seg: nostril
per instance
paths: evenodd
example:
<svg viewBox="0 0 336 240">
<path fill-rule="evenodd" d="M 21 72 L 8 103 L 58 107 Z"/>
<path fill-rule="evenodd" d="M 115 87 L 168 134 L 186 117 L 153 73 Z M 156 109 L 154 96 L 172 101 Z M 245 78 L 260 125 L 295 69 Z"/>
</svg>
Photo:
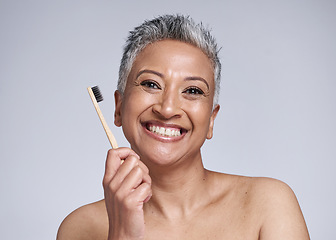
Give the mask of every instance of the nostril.
<svg viewBox="0 0 336 240">
<path fill-rule="evenodd" d="M 165 119 L 169 119 L 174 117 L 178 117 L 180 116 L 182 112 L 180 104 L 176 101 L 171 99 L 166 99 L 166 100 L 161 102 L 154 105 L 153 106 L 152 111 L 156 114 L 160 116 L 160 118 Z"/>
</svg>

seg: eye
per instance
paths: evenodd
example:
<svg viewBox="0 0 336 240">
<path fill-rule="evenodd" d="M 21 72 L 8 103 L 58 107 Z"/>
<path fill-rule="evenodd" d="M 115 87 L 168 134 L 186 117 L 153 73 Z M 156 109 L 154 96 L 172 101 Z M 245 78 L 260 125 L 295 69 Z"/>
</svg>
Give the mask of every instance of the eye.
<svg viewBox="0 0 336 240">
<path fill-rule="evenodd" d="M 190 87 L 186 89 L 183 93 L 191 94 L 192 95 L 204 95 L 204 92 L 200 89 L 196 87 Z"/>
<path fill-rule="evenodd" d="M 158 83 L 154 81 L 150 80 L 146 80 L 144 81 L 143 81 L 139 84 L 142 86 L 153 89 L 161 89 Z"/>
</svg>

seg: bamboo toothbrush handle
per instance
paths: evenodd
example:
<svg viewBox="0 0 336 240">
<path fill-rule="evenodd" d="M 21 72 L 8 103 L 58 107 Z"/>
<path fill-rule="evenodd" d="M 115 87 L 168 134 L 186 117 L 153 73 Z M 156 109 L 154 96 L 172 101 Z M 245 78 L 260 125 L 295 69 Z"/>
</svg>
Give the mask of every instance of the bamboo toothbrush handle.
<svg viewBox="0 0 336 240">
<path fill-rule="evenodd" d="M 100 109 L 97 101 L 95 97 L 91 88 L 92 87 L 88 87 L 87 89 L 89 93 L 91 99 L 98 115 L 102 124 L 109 141 L 113 149 L 118 148 L 117 142 L 115 138 L 107 124 Z"/>
</svg>

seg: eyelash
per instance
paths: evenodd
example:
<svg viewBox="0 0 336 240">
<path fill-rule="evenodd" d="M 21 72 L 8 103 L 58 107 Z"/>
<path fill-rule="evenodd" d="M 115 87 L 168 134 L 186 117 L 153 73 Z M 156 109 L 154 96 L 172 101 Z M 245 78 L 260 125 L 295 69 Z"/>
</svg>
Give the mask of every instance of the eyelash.
<svg viewBox="0 0 336 240">
<path fill-rule="evenodd" d="M 140 83 L 140 85 L 151 89 L 161 89 L 160 85 L 156 82 L 152 80 L 145 80 Z M 183 91 L 183 93 L 184 93 L 192 95 L 205 95 L 204 91 L 197 87 L 190 87 Z"/>
<path fill-rule="evenodd" d="M 144 80 L 146 81 L 141 82 L 140 85 L 146 87 L 153 89 L 161 89 L 161 88 L 157 82 L 148 80 Z"/>
<path fill-rule="evenodd" d="M 187 93 L 193 95 L 204 95 L 204 92 L 200 89 L 196 87 L 191 87 L 187 88 L 184 92 L 183 90 L 183 93 Z"/>
</svg>

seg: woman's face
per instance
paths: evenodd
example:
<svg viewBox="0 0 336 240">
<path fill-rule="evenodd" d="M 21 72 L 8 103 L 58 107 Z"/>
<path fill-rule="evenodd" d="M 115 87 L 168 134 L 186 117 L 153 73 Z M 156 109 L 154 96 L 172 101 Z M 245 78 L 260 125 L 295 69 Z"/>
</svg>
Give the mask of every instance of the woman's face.
<svg viewBox="0 0 336 240">
<path fill-rule="evenodd" d="M 116 126 L 122 126 L 124 133 L 132 148 L 141 156 L 142 160 L 155 162 L 157 164 L 172 164 L 182 159 L 200 157 L 200 148 L 206 139 L 210 139 L 212 135 L 214 120 L 219 109 L 217 105 L 212 112 L 214 91 L 214 74 L 212 64 L 206 55 L 199 49 L 191 45 L 182 42 L 171 40 L 165 40 L 148 45 L 136 58 L 128 78 L 123 96 L 117 91 L 115 95 L 116 101 L 115 122 Z"/>
</svg>

